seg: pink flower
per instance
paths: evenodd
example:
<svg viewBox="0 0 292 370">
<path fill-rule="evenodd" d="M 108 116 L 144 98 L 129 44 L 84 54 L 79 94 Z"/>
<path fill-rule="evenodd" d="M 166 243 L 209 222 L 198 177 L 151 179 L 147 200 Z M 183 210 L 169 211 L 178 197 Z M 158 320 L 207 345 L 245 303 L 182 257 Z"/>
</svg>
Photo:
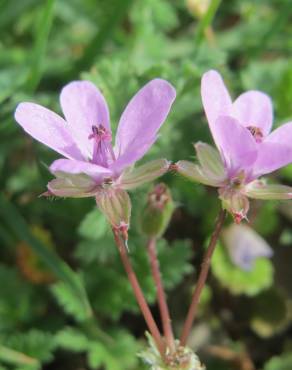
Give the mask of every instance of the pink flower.
<svg viewBox="0 0 292 370">
<path fill-rule="evenodd" d="M 244 270 L 251 270 L 254 266 L 257 259 L 264 258 L 271 258 L 273 255 L 273 250 L 261 236 L 255 231 L 250 227 L 240 224 L 241 225 L 232 224 L 223 230 L 222 235 L 222 239 L 227 250 L 229 254 L 231 260 L 235 265 Z"/>
<path fill-rule="evenodd" d="M 248 197 L 260 199 L 292 199 L 292 188 L 279 185 L 267 185 L 264 181 L 257 180 L 260 176 L 271 172 L 292 162 L 292 122 L 284 124 L 270 134 L 273 118 L 272 100 L 265 94 L 259 91 L 248 91 L 241 94 L 233 103 L 221 77 L 218 72 L 212 70 L 202 75 L 201 92 L 203 104 L 211 132 L 219 153 L 206 144 L 200 143 L 195 145 L 200 165 L 195 165 L 186 161 L 177 162 L 178 171 L 194 180 L 213 186 L 219 187 L 219 193 L 224 205 L 234 216 L 237 223 L 246 216 L 249 206 Z"/>
<path fill-rule="evenodd" d="M 23 128 L 26 132 L 42 143 L 53 149 L 64 157 L 53 162 L 50 167 L 50 171 L 57 177 L 48 184 L 49 193 L 57 196 L 68 197 L 79 197 L 96 196 L 98 200 L 103 199 L 104 194 L 115 194 L 114 189 L 118 189 L 118 199 L 124 191 L 135 187 L 145 182 L 150 181 L 166 172 L 169 165 L 168 161 L 162 159 L 150 162 L 136 169 L 132 167 L 149 149 L 156 140 L 158 131 L 168 114 L 175 97 L 175 90 L 167 81 L 160 79 L 154 79 L 144 86 L 131 100 L 121 116 L 116 136 L 115 146 L 113 148 L 108 106 L 101 92 L 90 81 L 74 81 L 64 87 L 60 96 L 60 101 L 65 119 L 53 112 L 37 104 L 25 102 L 18 105 L 15 114 L 15 119 Z"/>
</svg>

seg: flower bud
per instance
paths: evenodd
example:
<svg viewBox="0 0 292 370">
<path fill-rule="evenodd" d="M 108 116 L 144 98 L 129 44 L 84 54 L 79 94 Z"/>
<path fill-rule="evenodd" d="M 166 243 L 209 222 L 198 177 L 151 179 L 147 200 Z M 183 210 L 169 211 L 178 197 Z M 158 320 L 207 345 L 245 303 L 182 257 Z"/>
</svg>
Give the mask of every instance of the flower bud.
<svg viewBox="0 0 292 370">
<path fill-rule="evenodd" d="M 131 208 L 131 202 L 129 196 L 126 191 L 118 188 L 109 187 L 101 189 L 97 194 L 96 199 L 97 205 L 101 211 L 106 217 L 109 222 L 113 228 L 121 232 L 124 240 L 127 240 L 127 233 L 129 226 L 130 222 Z"/>
<path fill-rule="evenodd" d="M 271 258 L 273 254 L 273 252 L 271 248 L 263 238 L 255 231 L 249 227 L 245 225 L 238 225 L 232 224 L 222 231 L 222 239 L 232 261 L 236 265 L 242 269 L 247 270 L 251 270 L 254 264 L 255 260 L 262 257 Z"/>
<path fill-rule="evenodd" d="M 188 9 L 193 16 L 197 18 L 202 18 L 206 13 L 208 9 L 210 4 L 210 0 L 186 0 L 186 4 Z"/>
<path fill-rule="evenodd" d="M 148 195 L 148 200 L 146 205 L 142 213 L 142 217 L 141 221 L 142 231 L 150 237 L 160 237 L 164 232 L 168 225 L 172 215 L 174 208 L 174 204 L 169 190 L 165 184 L 161 183 L 156 185 L 152 191 Z"/>
</svg>

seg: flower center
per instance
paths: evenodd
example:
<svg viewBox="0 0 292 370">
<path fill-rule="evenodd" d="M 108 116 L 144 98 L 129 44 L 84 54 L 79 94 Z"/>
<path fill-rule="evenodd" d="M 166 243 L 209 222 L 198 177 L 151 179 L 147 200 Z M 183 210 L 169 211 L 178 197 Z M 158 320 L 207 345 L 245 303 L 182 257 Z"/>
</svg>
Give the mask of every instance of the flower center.
<svg viewBox="0 0 292 370">
<path fill-rule="evenodd" d="M 92 132 L 89 136 L 88 138 L 90 139 L 94 139 L 98 141 L 102 141 L 100 140 L 106 141 L 110 141 L 111 143 L 112 138 L 111 133 L 108 131 L 106 129 L 103 125 L 97 125 L 99 126 L 93 125 L 92 126 Z"/>
<path fill-rule="evenodd" d="M 92 125 L 92 133 L 88 137 L 89 140 L 94 139 L 93 149 L 93 153 L 91 162 L 98 165 L 108 168 L 110 163 L 115 162 L 115 157 L 111 143 L 112 139 L 112 135 L 104 126 L 100 124 L 101 125 Z"/>
<path fill-rule="evenodd" d="M 242 169 L 238 174 L 231 179 L 230 180 L 229 187 L 234 190 L 240 190 L 242 186 L 243 185 L 244 185 L 246 179 L 246 175 L 244 171 Z"/>
<path fill-rule="evenodd" d="M 257 143 L 263 142 L 262 141 L 263 137 L 263 133 L 262 133 L 261 129 L 255 126 L 249 126 L 246 128 L 250 131 L 254 138 Z"/>
</svg>

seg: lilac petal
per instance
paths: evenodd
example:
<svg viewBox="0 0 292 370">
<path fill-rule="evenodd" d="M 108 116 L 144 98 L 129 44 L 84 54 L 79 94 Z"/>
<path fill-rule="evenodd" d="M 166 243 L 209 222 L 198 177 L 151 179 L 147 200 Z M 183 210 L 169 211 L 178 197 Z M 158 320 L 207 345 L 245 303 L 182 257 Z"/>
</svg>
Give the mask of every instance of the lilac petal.
<svg viewBox="0 0 292 370">
<path fill-rule="evenodd" d="M 260 149 L 258 153 L 258 157 L 254 165 L 253 172 L 253 177 L 256 178 L 262 175 L 270 173 L 292 162 L 292 147 L 288 147 L 277 143 L 264 142 L 260 144 Z"/>
<path fill-rule="evenodd" d="M 78 174 L 85 174 L 89 176 L 94 179 L 97 183 L 102 182 L 104 179 L 112 176 L 112 172 L 108 169 L 88 162 L 72 160 L 63 159 L 59 159 L 51 163 L 50 170 L 53 174 L 58 175 L 59 173 Z"/>
<path fill-rule="evenodd" d="M 170 83 L 161 79 L 154 79 L 145 85 L 130 101 L 122 115 L 119 124 L 117 132 L 115 150 L 117 158 L 132 152 L 134 147 L 137 155 L 130 161 L 133 162 L 141 158 L 153 143 L 160 127 L 165 120 L 169 112 L 176 95 L 175 90 Z M 143 148 L 138 151 L 139 146 Z"/>
<path fill-rule="evenodd" d="M 271 129 L 273 121 L 273 108 L 271 98 L 266 94 L 262 92 L 258 91 L 247 91 L 239 96 L 235 101 L 232 108 L 232 114 L 242 125 L 246 127 L 250 126 L 254 126 L 261 129 L 264 136 L 268 135 Z"/>
<path fill-rule="evenodd" d="M 237 225 L 233 224 L 223 231 L 223 239 L 233 263 L 239 267 L 245 270 L 250 270 L 253 266 L 256 259 L 264 257 L 271 258 L 273 254 L 273 250 L 261 236 L 248 226 L 242 225 Z"/>
<path fill-rule="evenodd" d="M 217 145 L 220 152 L 225 160 L 225 164 L 230 176 L 236 175 L 240 170 L 244 170 L 247 175 L 257 156 L 257 144 L 249 130 L 240 125 L 237 120 L 229 116 L 220 116 L 216 121 L 214 128 L 215 135 L 217 139 Z"/>
<path fill-rule="evenodd" d="M 119 156 L 116 161 L 115 161 L 109 166 L 112 171 L 117 174 L 120 174 L 123 170 L 131 165 L 140 159 L 145 154 L 155 141 L 156 141 L 157 137 L 153 137 L 151 141 L 150 140 L 140 141 L 136 144 L 133 144 L 131 150 L 126 151 L 123 155 Z"/>
<path fill-rule="evenodd" d="M 66 119 L 69 124 L 76 142 L 80 148 L 83 154 L 87 158 L 91 158 L 93 149 L 93 141 L 89 139 L 89 135 L 92 134 L 92 125 L 102 125 L 110 132 L 110 123 L 108 106 L 100 90 L 92 83 L 88 81 L 73 81 L 64 87 L 61 92 L 60 99 L 61 106 Z"/>
<path fill-rule="evenodd" d="M 201 93 L 202 101 L 212 135 L 215 142 L 217 145 L 216 131 L 216 121 L 219 115 L 228 115 L 231 113 L 232 105 L 232 101 L 224 83 L 222 78 L 218 72 L 214 70 L 210 70 L 203 75 L 201 82 Z"/>
<path fill-rule="evenodd" d="M 68 129 L 68 125 L 60 116 L 48 109 L 37 104 L 25 102 L 18 105 L 15 112 L 15 119 L 27 133 L 37 140 L 61 154 L 70 159 L 82 159 L 82 156 L 78 148 L 74 142 Z"/>
<path fill-rule="evenodd" d="M 260 148 L 258 158 L 255 164 L 254 171 L 255 177 L 272 172 L 291 163 L 292 163 L 292 121 L 281 126 L 275 130 L 260 144 Z"/>
</svg>

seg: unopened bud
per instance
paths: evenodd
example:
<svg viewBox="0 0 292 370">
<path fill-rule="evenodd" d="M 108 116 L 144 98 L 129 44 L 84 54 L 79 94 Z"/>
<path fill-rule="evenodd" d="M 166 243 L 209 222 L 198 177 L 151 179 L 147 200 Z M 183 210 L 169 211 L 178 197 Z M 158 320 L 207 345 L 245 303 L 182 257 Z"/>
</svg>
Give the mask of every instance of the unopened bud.
<svg viewBox="0 0 292 370">
<path fill-rule="evenodd" d="M 156 185 L 152 191 L 148 195 L 148 200 L 146 205 L 143 211 L 142 216 L 141 222 L 142 230 L 145 234 L 151 237 L 158 237 L 162 235 L 167 227 L 171 218 L 174 208 L 174 204 L 172 199 L 171 194 L 168 188 L 164 183 L 161 183 Z"/>
<path fill-rule="evenodd" d="M 262 257 L 271 258 L 273 254 L 273 250 L 271 248 L 263 238 L 255 231 L 251 228 L 245 225 L 240 225 L 232 224 L 223 230 L 222 235 L 222 239 L 232 261 L 236 265 L 241 268 L 245 270 L 251 270 L 254 264 L 257 259 Z"/>
<path fill-rule="evenodd" d="M 193 16 L 197 18 L 202 18 L 206 13 L 210 5 L 210 0 L 186 0 L 186 4 L 188 9 Z"/>
<path fill-rule="evenodd" d="M 100 190 L 96 196 L 96 201 L 99 208 L 103 213 L 106 217 L 111 225 L 114 229 L 120 232 L 124 240 L 127 240 L 127 233 L 129 226 L 130 222 L 131 208 L 131 202 L 128 193 L 121 189 L 108 187 L 110 188 Z"/>
</svg>

